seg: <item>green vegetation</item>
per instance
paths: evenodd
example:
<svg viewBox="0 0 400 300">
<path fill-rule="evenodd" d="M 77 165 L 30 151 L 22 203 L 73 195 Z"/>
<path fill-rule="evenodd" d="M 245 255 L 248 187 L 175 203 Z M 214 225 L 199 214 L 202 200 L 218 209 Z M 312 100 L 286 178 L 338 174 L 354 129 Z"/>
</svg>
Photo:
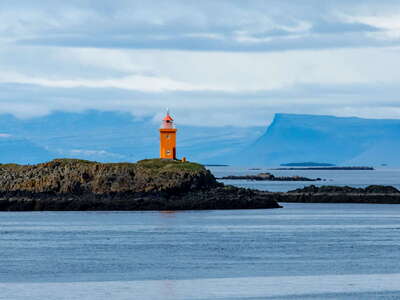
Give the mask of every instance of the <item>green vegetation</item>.
<svg viewBox="0 0 400 300">
<path fill-rule="evenodd" d="M 0 168 L 10 169 L 14 169 L 24 167 L 22 166 L 17 164 L 11 163 L 7 164 L 0 164 Z"/>
<path fill-rule="evenodd" d="M 46 193 L 78 196 L 83 194 L 102 195 L 121 193 L 141 193 L 154 196 L 160 193 L 186 193 L 192 190 L 206 189 L 217 186 L 215 178 L 205 168 L 198 164 L 169 160 L 154 159 L 141 161 L 137 163 L 103 163 L 72 159 L 59 159 L 48 162 L 34 165 L 0 167 L 0 192 L 19 192 Z"/>
<path fill-rule="evenodd" d="M 66 164 L 78 164 L 76 163 L 83 164 L 94 164 L 98 162 L 93 161 L 78 159 L 61 158 L 59 159 L 55 159 L 49 162 L 43 164 L 55 163 Z"/>
<path fill-rule="evenodd" d="M 146 159 L 138 162 L 137 163 L 138 166 L 153 170 L 159 170 L 157 171 L 163 170 L 180 171 L 178 170 L 190 171 L 194 171 L 192 172 L 205 170 L 204 166 L 200 164 L 189 162 L 183 162 L 175 160 L 163 159 Z"/>
<path fill-rule="evenodd" d="M 74 165 L 78 164 L 83 165 L 101 165 L 105 166 L 124 167 L 134 167 L 138 164 L 134 163 L 127 162 L 109 163 L 104 163 L 93 161 L 77 159 L 71 159 L 65 158 L 63 159 L 55 159 L 49 162 L 45 163 L 44 164 L 44 165 L 48 164 L 52 164 L 56 163 L 64 165 L 69 165 L 74 164 Z"/>
<path fill-rule="evenodd" d="M 66 158 L 62 159 L 55 159 L 49 162 L 39 164 L 40 166 L 63 165 L 96 165 L 96 164 L 100 165 L 118 167 L 132 168 L 139 167 L 144 168 L 150 170 L 154 172 L 165 171 L 181 171 L 196 172 L 205 170 L 203 165 L 191 162 L 184 162 L 176 160 L 162 159 L 147 159 L 139 161 L 136 163 L 123 162 L 117 163 L 101 163 L 93 161 L 84 160 L 78 159 L 69 159 Z M 27 166 L 15 164 L 0 164 L 0 168 L 6 168 L 10 169 L 15 168 L 22 168 Z"/>
</svg>

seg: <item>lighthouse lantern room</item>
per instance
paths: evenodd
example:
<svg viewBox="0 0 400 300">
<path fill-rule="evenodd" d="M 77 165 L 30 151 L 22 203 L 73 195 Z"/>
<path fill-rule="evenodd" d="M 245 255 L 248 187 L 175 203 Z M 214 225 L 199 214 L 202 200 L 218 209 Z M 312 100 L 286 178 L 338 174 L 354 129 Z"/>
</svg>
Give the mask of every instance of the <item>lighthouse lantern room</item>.
<svg viewBox="0 0 400 300">
<path fill-rule="evenodd" d="M 167 159 L 176 159 L 176 134 L 177 130 L 174 126 L 174 121 L 170 114 L 168 110 L 166 115 L 162 122 L 162 125 L 160 129 L 160 158 Z"/>
</svg>

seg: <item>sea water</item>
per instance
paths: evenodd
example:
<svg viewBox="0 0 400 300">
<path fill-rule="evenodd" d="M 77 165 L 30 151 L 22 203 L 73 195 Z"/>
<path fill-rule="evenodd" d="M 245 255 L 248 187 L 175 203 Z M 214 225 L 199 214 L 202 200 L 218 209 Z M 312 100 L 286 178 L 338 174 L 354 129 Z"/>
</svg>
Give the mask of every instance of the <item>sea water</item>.
<svg viewBox="0 0 400 300">
<path fill-rule="evenodd" d="M 348 204 L 296 204 L 284 204 L 284 209 L 261 210 L 188 211 L 178 212 L 0 212 L 0 300 L 27 299 L 37 300 L 80 299 L 85 300 L 138 299 L 142 300 L 175 299 L 244 299 L 248 300 L 265 299 L 400 299 L 400 205 Z M 346 176 L 354 183 L 362 184 L 387 183 L 394 185 L 393 175 L 398 177 L 398 172 L 389 173 L 382 172 L 382 177 L 371 177 L 362 171 L 358 177 L 342 174 L 355 171 L 346 171 L 340 175 L 327 175 L 338 183 L 343 181 Z M 270 189 L 273 185 L 262 181 L 262 189 Z M 248 170 L 238 170 L 235 175 Z M 375 183 L 371 178 L 379 178 Z"/>
<path fill-rule="evenodd" d="M 242 187 L 251 188 L 276 192 L 285 192 L 307 186 L 313 184 L 317 186 L 325 185 L 348 186 L 364 188 L 370 185 L 390 185 L 400 189 L 400 169 L 394 168 L 381 167 L 374 170 L 276 170 L 269 168 L 260 168 L 256 170 L 250 168 L 226 167 L 210 167 L 210 169 L 215 176 L 219 178 L 231 175 L 253 175 L 264 172 L 271 173 L 276 176 L 300 176 L 312 179 L 320 178 L 321 181 L 310 182 L 308 181 L 258 181 L 236 180 L 222 180 L 223 183 L 236 185 Z"/>
<path fill-rule="evenodd" d="M 347 204 L 286 204 L 284 209 L 264 210 L 157 212 L 0 212 L 0 299 L 144 299 L 369 299 L 400 299 L 400 206 L 394 205 Z"/>
</svg>

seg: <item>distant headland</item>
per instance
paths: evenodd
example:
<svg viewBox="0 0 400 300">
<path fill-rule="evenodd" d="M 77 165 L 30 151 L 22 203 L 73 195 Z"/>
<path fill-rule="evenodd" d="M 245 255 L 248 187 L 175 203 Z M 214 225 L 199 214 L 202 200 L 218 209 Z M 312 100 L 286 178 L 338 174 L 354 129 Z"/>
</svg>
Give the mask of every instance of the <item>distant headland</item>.
<svg viewBox="0 0 400 300">
<path fill-rule="evenodd" d="M 355 170 L 376 170 L 372 167 L 364 166 L 333 166 L 329 167 L 298 167 L 280 168 L 276 168 L 272 170 L 346 170 L 350 171 Z"/>
</svg>

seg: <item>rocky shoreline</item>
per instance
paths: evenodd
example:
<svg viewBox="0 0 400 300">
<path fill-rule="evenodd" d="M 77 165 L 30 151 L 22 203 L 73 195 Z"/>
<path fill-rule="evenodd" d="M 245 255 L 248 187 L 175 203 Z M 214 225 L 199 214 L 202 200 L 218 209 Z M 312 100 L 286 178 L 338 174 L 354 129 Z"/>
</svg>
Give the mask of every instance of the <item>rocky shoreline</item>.
<svg viewBox="0 0 400 300">
<path fill-rule="evenodd" d="M 227 186 L 217 182 L 213 175 L 201 165 L 193 163 L 158 159 L 141 161 L 135 164 L 130 163 L 108 164 L 77 160 L 65 159 L 60 159 L 46 163 L 32 166 L 10 165 L 0 165 L 0 211 L 71 211 L 94 210 L 160 210 L 235 209 L 276 208 L 282 207 L 268 193 L 259 191 Z"/>
<path fill-rule="evenodd" d="M 4 193 L 0 193 L 0 211 L 129 211 L 168 210 L 202 210 L 225 209 L 255 209 L 282 208 L 269 193 L 238 188 L 230 186 L 224 186 L 202 191 L 195 191 L 183 194 L 168 195 L 156 194 L 134 195 L 130 193 L 114 193 L 101 195 L 87 194 L 76 195 L 68 194 L 30 193 L 26 192 Z"/>
<path fill-rule="evenodd" d="M 26 192 L 0 192 L 0 211 L 143 211 L 156 210 L 160 211 L 232 209 L 258 209 L 281 208 L 280 203 L 359 203 L 382 204 L 400 204 L 400 193 L 385 193 L 341 192 L 297 192 L 293 191 L 285 193 L 260 191 L 227 186 L 222 186 L 211 189 L 171 195 L 161 194 L 147 194 L 113 193 L 100 195 L 92 194 L 82 194 L 78 195 L 72 194 L 36 193 Z"/>
<path fill-rule="evenodd" d="M 234 209 L 257 209 L 280 208 L 279 203 L 367 203 L 400 204 L 400 191 L 391 186 L 370 186 L 364 189 L 360 188 L 329 186 L 318 187 L 314 185 L 284 193 L 261 191 L 236 187 L 219 183 L 213 175 L 201 165 L 189 162 L 169 161 L 157 159 L 141 161 L 135 164 L 130 163 L 108 164 L 77 160 L 63 159 L 42 164 L 29 166 L 13 165 L 0 165 L 0 211 L 83 211 L 92 210 L 96 211 L 113 210 L 186 210 Z"/>
</svg>

